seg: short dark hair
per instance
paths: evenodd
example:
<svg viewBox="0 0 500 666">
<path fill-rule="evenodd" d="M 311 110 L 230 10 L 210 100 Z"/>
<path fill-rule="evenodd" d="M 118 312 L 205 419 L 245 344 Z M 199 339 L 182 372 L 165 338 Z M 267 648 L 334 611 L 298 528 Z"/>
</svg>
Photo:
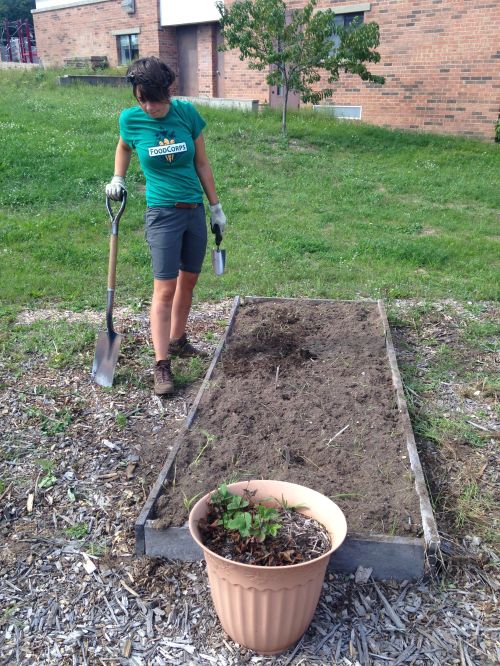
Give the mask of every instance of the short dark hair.
<svg viewBox="0 0 500 666">
<path fill-rule="evenodd" d="M 133 88 L 133 94 L 137 98 L 138 91 L 142 100 L 153 102 L 166 101 L 170 100 L 170 88 L 175 80 L 175 73 L 167 64 L 155 56 L 138 59 L 129 65 L 127 72 L 126 77 Z"/>
</svg>

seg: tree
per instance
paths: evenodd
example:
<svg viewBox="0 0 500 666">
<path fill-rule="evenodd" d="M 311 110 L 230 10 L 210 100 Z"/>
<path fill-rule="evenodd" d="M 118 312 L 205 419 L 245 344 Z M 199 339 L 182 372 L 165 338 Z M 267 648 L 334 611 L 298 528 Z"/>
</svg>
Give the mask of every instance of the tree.
<svg viewBox="0 0 500 666">
<path fill-rule="evenodd" d="M 221 30 L 224 41 L 221 50 L 240 48 L 240 60 L 249 59 L 249 68 L 262 71 L 269 68 L 266 80 L 269 85 L 283 87 L 284 99 L 282 118 L 282 133 L 286 134 L 286 118 L 289 92 L 293 91 L 299 94 L 303 102 L 318 103 L 321 99 L 331 97 L 334 91 L 329 87 L 318 90 L 315 86 L 321 79 L 321 74 L 326 72 L 327 82 L 331 84 L 338 80 L 341 71 L 358 75 L 362 80 L 384 84 L 384 77 L 370 73 L 365 63 L 378 63 L 381 57 L 375 49 L 379 44 L 379 26 L 375 23 L 362 24 L 353 22 L 349 27 L 336 25 L 334 12 L 330 9 L 315 11 L 317 0 L 309 0 L 303 9 L 287 10 L 285 0 L 238 0 L 231 6 L 225 7 L 223 2 L 218 2 L 217 7 L 221 16 Z"/>
<path fill-rule="evenodd" d="M 28 19 L 31 25 L 33 25 L 31 10 L 36 8 L 36 0 L 0 0 L 0 21 L 3 25 L 4 20 L 15 21 L 19 19 L 23 20 Z"/>
</svg>

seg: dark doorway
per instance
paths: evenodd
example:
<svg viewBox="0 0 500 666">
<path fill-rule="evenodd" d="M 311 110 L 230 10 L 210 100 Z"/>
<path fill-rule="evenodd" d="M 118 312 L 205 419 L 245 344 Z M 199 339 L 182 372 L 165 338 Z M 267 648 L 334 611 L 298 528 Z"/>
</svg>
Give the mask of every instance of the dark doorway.
<svg viewBox="0 0 500 666">
<path fill-rule="evenodd" d="M 178 58 L 179 74 L 179 94 L 182 96 L 197 96 L 199 91 L 198 84 L 198 62 L 197 39 L 197 26 L 184 26 L 176 28 L 177 38 Z"/>
<path fill-rule="evenodd" d="M 269 91 L 269 103 L 270 107 L 279 107 L 283 106 L 284 102 L 284 88 L 280 86 L 270 86 Z M 288 98 L 288 102 L 287 109 L 295 109 L 299 107 L 300 100 L 300 96 L 295 92 L 289 90 Z"/>
</svg>

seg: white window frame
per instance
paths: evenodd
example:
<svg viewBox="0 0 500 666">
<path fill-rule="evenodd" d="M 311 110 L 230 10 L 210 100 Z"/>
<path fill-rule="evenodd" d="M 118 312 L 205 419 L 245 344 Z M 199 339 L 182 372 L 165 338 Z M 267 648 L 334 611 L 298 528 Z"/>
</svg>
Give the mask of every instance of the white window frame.
<svg viewBox="0 0 500 666">
<path fill-rule="evenodd" d="M 114 32 L 119 33 L 115 35 L 117 44 L 118 58 L 119 65 L 127 65 L 139 56 L 139 43 L 138 36 L 141 31 L 135 30 L 121 30 Z M 121 38 L 128 37 L 129 39 L 130 59 L 126 60 L 122 60 L 122 53 Z M 131 47 L 131 37 L 136 37 L 137 54 L 133 55 Z"/>
<path fill-rule="evenodd" d="M 333 5 L 329 7 L 335 14 L 358 13 L 362 12 L 366 12 L 370 11 L 371 7 L 371 3 L 357 3 L 359 4 L 345 5 Z"/>
<path fill-rule="evenodd" d="M 362 105 L 344 105 L 340 104 L 338 105 L 313 105 L 313 110 L 319 112 L 329 115 L 331 115 L 339 119 L 351 120 L 355 120 L 360 121 L 362 118 Z M 349 108 L 359 110 L 359 114 L 354 115 L 347 115 Z M 344 109 L 347 113 L 344 115 Z"/>
<path fill-rule="evenodd" d="M 350 5 L 333 6 L 329 8 L 335 13 L 334 22 L 338 25 L 344 26 L 344 21 L 340 18 L 348 14 L 354 14 L 361 15 L 362 18 L 361 23 L 363 23 L 365 13 L 370 10 L 371 6 L 370 3 L 360 3 L 362 4 Z M 331 53 L 333 53 L 340 44 L 340 38 L 336 35 L 332 35 L 332 48 Z M 340 20 L 336 20 L 338 16 Z"/>
</svg>

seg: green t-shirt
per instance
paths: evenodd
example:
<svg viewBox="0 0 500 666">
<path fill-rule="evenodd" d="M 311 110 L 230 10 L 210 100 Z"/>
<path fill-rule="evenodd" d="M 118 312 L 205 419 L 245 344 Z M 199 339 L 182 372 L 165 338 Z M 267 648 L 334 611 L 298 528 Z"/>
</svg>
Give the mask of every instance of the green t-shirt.
<svg viewBox="0 0 500 666">
<path fill-rule="evenodd" d="M 151 207 L 172 205 L 177 202 L 196 203 L 203 203 L 203 191 L 194 166 L 195 147 L 194 143 L 205 126 L 205 122 L 191 103 L 179 100 L 172 100 L 167 115 L 160 119 L 150 117 L 139 107 L 125 109 L 119 117 L 120 135 L 127 145 L 136 150 L 146 181 L 146 204 Z"/>
</svg>

